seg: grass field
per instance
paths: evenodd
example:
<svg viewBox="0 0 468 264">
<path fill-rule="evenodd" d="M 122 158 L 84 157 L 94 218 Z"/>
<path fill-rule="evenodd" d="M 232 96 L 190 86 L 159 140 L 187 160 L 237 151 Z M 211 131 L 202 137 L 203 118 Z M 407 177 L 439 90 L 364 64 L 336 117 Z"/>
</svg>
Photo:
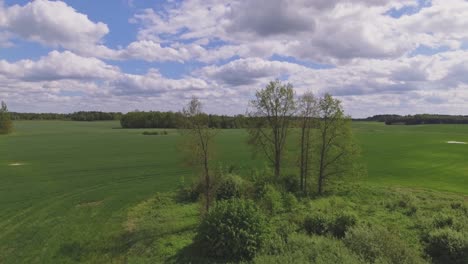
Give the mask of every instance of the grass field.
<svg viewBox="0 0 468 264">
<path fill-rule="evenodd" d="M 177 146 L 178 135 L 174 130 L 163 136 L 142 136 L 143 130 L 112 129 L 120 127 L 117 122 L 93 122 L 25 121 L 15 123 L 16 131 L 13 135 L 0 137 L 0 263 L 15 263 L 19 260 L 24 263 L 63 263 L 81 260 L 83 252 L 74 252 L 79 248 L 86 248 L 86 260 L 103 262 L 114 260 L 128 240 L 119 240 L 123 226 L 127 218 L 128 209 L 158 192 L 174 190 L 183 177 L 188 180 L 192 173 L 181 164 L 180 152 Z M 369 176 L 365 180 L 366 184 L 383 186 L 394 185 L 468 194 L 468 145 L 445 143 L 449 141 L 468 142 L 468 126 L 457 125 L 405 126 L 387 126 L 377 123 L 356 123 L 353 128 L 361 145 Z M 239 166 L 241 171 L 246 171 L 253 167 L 262 167 L 264 162 L 258 159 L 252 159 L 249 148 L 245 143 L 245 132 L 241 130 L 226 130 L 219 135 L 218 161 L 224 164 Z M 95 247 L 84 247 L 89 244 L 100 245 Z"/>
</svg>

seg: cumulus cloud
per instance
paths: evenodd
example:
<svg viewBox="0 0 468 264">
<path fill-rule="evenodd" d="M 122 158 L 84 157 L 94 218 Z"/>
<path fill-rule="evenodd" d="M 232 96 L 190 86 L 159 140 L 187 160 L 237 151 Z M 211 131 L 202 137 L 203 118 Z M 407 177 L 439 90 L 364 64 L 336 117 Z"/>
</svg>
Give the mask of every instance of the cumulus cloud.
<svg viewBox="0 0 468 264">
<path fill-rule="evenodd" d="M 89 79 L 109 79 L 114 78 L 119 74 L 119 70 L 117 67 L 108 65 L 99 59 L 83 57 L 77 55 L 69 51 L 60 52 L 56 51 L 52 51 L 47 56 L 41 57 L 38 61 L 26 60 L 22 60 L 12 63 L 4 60 L 0 60 L 0 74 L 9 77 L 7 78 L 32 82 L 37 81 L 48 81 L 66 79 L 88 80 Z"/>
<path fill-rule="evenodd" d="M 463 101 L 468 99 L 468 52 L 466 46 L 468 39 L 468 2 L 461 0 L 404 0 L 398 1 L 376 0 L 271 0 L 200 0 L 168 1 L 157 9 L 135 10 L 136 14 L 128 20 L 137 28 L 136 39 L 127 38 L 120 49 L 110 49 L 103 40 L 110 31 L 119 29 L 91 19 L 61 1 L 36 0 L 23 5 L 6 6 L 0 1 L 0 47 L 7 49 L 14 44 L 17 37 L 59 50 L 50 52 L 37 59 L 0 60 L 0 97 L 12 100 L 14 105 L 28 110 L 36 101 L 55 105 L 59 109 L 98 109 L 123 111 L 137 109 L 176 110 L 194 94 L 207 103 L 208 111 L 223 113 L 243 113 L 255 90 L 263 87 L 269 81 L 277 78 L 294 83 L 298 94 L 310 89 L 319 94 L 330 92 L 341 99 L 350 113 L 356 116 L 366 116 L 371 114 L 425 112 L 458 113 L 468 110 Z M 146 74 L 127 73 L 114 65 L 124 65 L 129 60 L 146 61 Z M 178 78 L 166 76 L 167 72 L 177 72 Z M 318 63 L 325 63 L 331 67 L 316 67 Z M 162 67 L 175 67 L 166 71 Z"/>
<path fill-rule="evenodd" d="M 62 47 L 75 50 L 83 50 L 99 44 L 104 36 L 109 33 L 109 29 L 107 25 L 101 22 L 92 22 L 86 15 L 79 13 L 74 9 L 62 1 L 34 0 L 23 6 L 15 5 L 8 7 L 0 7 L 0 28 L 17 36 L 29 40 L 38 42 L 42 44 L 54 47 Z"/>
</svg>

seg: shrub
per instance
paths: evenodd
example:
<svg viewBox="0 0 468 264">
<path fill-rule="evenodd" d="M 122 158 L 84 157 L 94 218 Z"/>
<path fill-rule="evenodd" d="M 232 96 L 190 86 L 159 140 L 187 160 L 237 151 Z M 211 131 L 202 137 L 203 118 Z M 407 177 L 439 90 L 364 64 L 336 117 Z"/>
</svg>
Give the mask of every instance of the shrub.
<svg viewBox="0 0 468 264">
<path fill-rule="evenodd" d="M 260 201 L 261 206 L 267 211 L 271 214 L 273 214 L 277 213 L 282 210 L 282 196 L 281 194 L 274 186 L 270 185 L 266 185 L 264 188 L 263 195 Z"/>
<path fill-rule="evenodd" d="M 440 213 L 435 216 L 434 217 L 432 221 L 433 227 L 438 228 L 451 227 L 453 226 L 455 221 L 453 216 L 445 213 Z"/>
<path fill-rule="evenodd" d="M 468 235 L 461 232 L 455 231 L 449 228 L 444 228 L 435 230 L 429 233 L 427 240 L 427 244 L 425 250 L 428 255 L 431 256 L 434 263 L 450 263 L 457 264 L 468 263 Z"/>
<path fill-rule="evenodd" d="M 248 260 L 252 259 L 262 246 L 268 233 L 268 227 L 266 219 L 251 200 L 233 199 L 219 202 L 209 211 L 203 220 L 199 228 L 196 240 L 204 251 L 205 255 L 226 260 Z"/>
<path fill-rule="evenodd" d="M 363 263 L 355 253 L 346 248 L 346 246 L 340 241 L 332 238 L 316 236 L 311 237 L 306 235 L 293 233 L 285 247 L 284 253 L 280 254 L 264 254 L 256 256 L 253 263 L 263 263 L 267 264 L 274 263 L 283 264 L 308 263 L 327 264 L 331 263 L 350 264 L 358 264 Z"/>
<path fill-rule="evenodd" d="M 349 212 L 344 211 L 339 213 L 335 215 L 328 228 L 329 232 L 334 236 L 338 238 L 343 238 L 348 230 L 352 227 L 357 223 L 357 219 L 356 215 Z"/>
<path fill-rule="evenodd" d="M 158 131 L 148 132 L 150 131 L 145 131 L 141 134 L 146 135 L 159 135 L 159 132 Z"/>
<path fill-rule="evenodd" d="M 287 192 L 291 192 L 295 193 L 299 192 L 299 189 L 300 185 L 298 177 L 297 177 L 294 175 L 286 175 L 288 176 L 281 177 L 280 180 L 280 184 L 284 189 Z"/>
<path fill-rule="evenodd" d="M 285 193 L 283 197 L 284 208 L 288 211 L 290 212 L 295 210 L 298 206 L 299 203 L 296 197 L 296 196 L 291 193 Z"/>
<path fill-rule="evenodd" d="M 410 264 L 417 263 L 423 263 L 423 261 L 419 254 L 413 250 L 403 241 L 398 237 L 382 227 L 356 226 L 348 231 L 343 241 L 347 247 L 354 251 L 366 261 L 372 263 L 395 263 L 402 264 L 406 263 Z"/>
<path fill-rule="evenodd" d="M 323 235 L 327 233 L 328 232 L 329 220 L 328 216 L 320 212 L 317 212 L 317 213 L 307 216 L 304 221 L 304 228 L 308 234 L 312 234 Z"/>
<path fill-rule="evenodd" d="M 242 191 L 243 179 L 240 177 L 236 175 L 226 175 L 220 182 L 216 189 L 215 195 L 217 200 L 225 200 L 235 198 L 240 198 L 242 193 Z"/>
<path fill-rule="evenodd" d="M 201 183 L 197 181 L 194 181 L 191 185 L 187 186 L 184 185 L 184 183 L 181 184 L 177 192 L 177 199 L 182 202 L 195 202 L 199 200 L 200 195 L 203 191 L 203 187 Z"/>
<path fill-rule="evenodd" d="M 162 135 L 168 135 L 168 132 L 164 130 L 162 133 Z"/>
</svg>

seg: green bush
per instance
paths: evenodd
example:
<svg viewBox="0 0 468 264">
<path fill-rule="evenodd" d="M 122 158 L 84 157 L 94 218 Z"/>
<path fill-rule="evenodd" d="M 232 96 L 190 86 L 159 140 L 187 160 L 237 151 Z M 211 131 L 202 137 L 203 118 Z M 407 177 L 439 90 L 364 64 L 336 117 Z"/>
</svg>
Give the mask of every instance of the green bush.
<svg viewBox="0 0 468 264">
<path fill-rule="evenodd" d="M 159 135 L 159 132 L 158 131 L 148 132 L 150 131 L 145 131 L 141 134 L 146 135 Z"/>
<path fill-rule="evenodd" d="M 341 212 L 334 216 L 333 220 L 330 223 L 328 229 L 330 233 L 334 236 L 338 238 L 343 238 L 348 230 L 352 227 L 356 225 L 357 221 L 357 217 L 356 215 L 349 212 L 343 211 L 345 212 Z"/>
<path fill-rule="evenodd" d="M 223 178 L 219 183 L 216 189 L 215 195 L 217 200 L 225 200 L 235 198 L 240 198 L 242 193 L 243 187 L 243 179 L 240 177 L 236 175 L 228 175 L 223 177 Z"/>
<path fill-rule="evenodd" d="M 276 263 L 281 264 L 311 263 L 322 264 L 336 263 L 345 264 L 359 264 L 364 263 L 357 255 L 351 251 L 340 241 L 332 238 L 316 236 L 309 236 L 301 234 L 292 233 L 288 242 L 285 246 L 284 251 L 280 254 L 260 254 L 254 258 L 253 263 L 262 264 L 272 264 Z"/>
<path fill-rule="evenodd" d="M 290 212 L 295 210 L 298 207 L 299 203 L 295 195 L 291 193 L 286 193 L 283 195 L 283 199 L 284 207 L 285 209 Z"/>
<path fill-rule="evenodd" d="M 308 234 L 312 234 L 323 235 L 327 233 L 328 232 L 329 222 L 330 221 L 328 216 L 323 213 L 319 212 L 317 212 L 313 214 L 306 217 L 304 221 L 304 228 Z"/>
<path fill-rule="evenodd" d="M 434 216 L 432 221 L 433 227 L 438 228 L 451 227 L 454 225 L 455 221 L 454 216 L 446 213 L 440 213 Z"/>
<path fill-rule="evenodd" d="M 299 189 L 300 185 L 298 177 L 295 175 L 286 175 L 288 176 L 281 177 L 280 180 L 280 184 L 284 189 L 287 192 L 291 192 L 295 193 L 299 192 L 300 188 Z"/>
<path fill-rule="evenodd" d="M 199 200 L 200 196 L 203 191 L 203 187 L 201 183 L 198 181 L 194 181 L 193 183 L 186 187 L 184 183 L 182 183 L 179 187 L 177 193 L 177 199 L 181 202 L 195 202 Z"/>
<path fill-rule="evenodd" d="M 437 229 L 429 233 L 427 240 L 427 244 L 425 250 L 427 254 L 431 257 L 434 263 L 450 263 L 457 264 L 468 263 L 468 234 L 456 231 L 449 228 L 444 228 L 442 229 Z"/>
<path fill-rule="evenodd" d="M 282 202 L 282 196 L 281 194 L 274 186 L 270 185 L 266 185 L 264 188 L 263 195 L 260 200 L 260 205 L 261 203 L 262 208 L 269 212 L 271 214 L 275 214 L 279 212 L 283 209 Z"/>
<path fill-rule="evenodd" d="M 343 241 L 347 247 L 356 253 L 367 262 L 374 263 L 385 263 L 406 264 L 423 263 L 422 259 L 417 252 L 413 250 L 403 241 L 398 237 L 382 227 L 374 226 L 355 226 L 348 231 Z"/>
<path fill-rule="evenodd" d="M 252 259 L 258 251 L 262 248 L 268 233 L 269 228 L 265 216 L 258 210 L 253 202 L 249 200 L 234 199 L 218 202 L 207 214 L 200 225 L 196 239 L 200 246 L 200 248 L 206 256 L 235 261 Z"/>
</svg>

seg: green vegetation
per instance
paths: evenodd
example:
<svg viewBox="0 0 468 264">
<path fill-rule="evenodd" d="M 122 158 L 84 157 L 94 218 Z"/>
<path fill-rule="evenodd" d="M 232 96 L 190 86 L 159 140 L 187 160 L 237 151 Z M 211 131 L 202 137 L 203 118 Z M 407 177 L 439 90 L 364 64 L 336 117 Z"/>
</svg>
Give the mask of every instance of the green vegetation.
<svg viewBox="0 0 468 264">
<path fill-rule="evenodd" d="M 8 110 L 6 103 L 5 104 L 2 100 L 1 102 L 0 109 L 0 135 L 3 134 L 8 134 L 12 132 L 13 130 L 13 124 L 11 118 L 11 116 Z"/>
<path fill-rule="evenodd" d="M 183 158 L 177 146 L 181 135 L 170 129 L 167 136 L 144 137 L 141 130 L 119 129 L 119 122 L 16 121 L 14 134 L 0 138 L 0 231 L 0 263 L 38 263 L 42 262 L 69 263 L 140 263 L 181 262 L 193 253 L 192 245 L 200 222 L 200 208 L 197 202 L 199 190 L 190 187 L 194 174 L 182 165 Z M 468 125 L 389 126 L 379 123 L 353 122 L 353 131 L 362 150 L 362 156 L 368 170 L 368 177 L 361 180 L 361 187 L 335 191 L 317 199 L 297 198 L 274 185 L 270 187 L 269 202 L 273 211 L 263 205 L 266 181 L 264 174 L 271 174 L 260 157 L 252 158 L 245 130 L 222 130 L 216 137 L 217 153 L 213 163 L 231 174 L 232 180 L 226 180 L 222 197 L 251 197 L 265 214 L 274 230 L 254 259 L 255 263 L 296 263 L 302 261 L 360 263 L 364 259 L 376 259 L 390 261 L 395 258 L 384 253 L 401 252 L 410 260 L 427 261 L 431 255 L 434 262 L 466 256 L 466 221 L 468 185 L 466 181 L 468 146 L 459 144 L 447 144 L 448 141 L 468 142 Z M 284 175 L 299 174 L 294 153 L 299 132 L 293 132 L 283 167 Z M 322 213 L 326 219 L 324 235 L 308 234 L 304 220 Z M 361 238 L 376 239 L 393 233 L 387 244 L 377 244 L 391 249 L 383 250 L 362 247 Z M 174 193 L 182 181 L 187 192 L 190 199 L 178 199 Z M 353 231 L 355 245 L 351 242 L 350 235 L 343 238 L 328 230 L 345 228 L 345 233 Z M 341 211 L 347 215 L 344 220 L 336 221 Z M 379 235 L 363 233 L 362 229 L 374 231 Z M 358 219 L 355 224 L 349 224 L 354 216 Z M 156 192 L 164 193 L 154 197 Z"/>
</svg>

